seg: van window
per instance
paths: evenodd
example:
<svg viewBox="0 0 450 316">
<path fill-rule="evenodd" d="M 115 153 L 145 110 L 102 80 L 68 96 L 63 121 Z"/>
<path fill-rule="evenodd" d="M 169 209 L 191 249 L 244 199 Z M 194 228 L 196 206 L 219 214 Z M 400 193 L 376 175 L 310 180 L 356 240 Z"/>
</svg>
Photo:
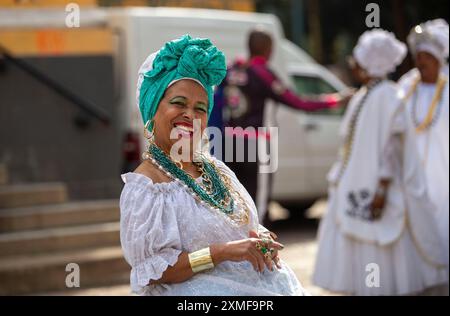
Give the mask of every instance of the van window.
<svg viewBox="0 0 450 316">
<path fill-rule="evenodd" d="M 327 82 L 321 78 L 312 76 L 308 76 L 294 75 L 292 77 L 296 91 L 296 93 L 302 96 L 314 96 L 318 95 L 323 94 L 337 93 L 338 91 L 332 86 Z M 343 115 L 345 109 L 341 107 L 338 108 L 316 111 L 309 114 L 324 115 Z"/>
<path fill-rule="evenodd" d="M 294 75 L 293 79 L 297 93 L 301 95 L 314 95 L 331 93 L 335 93 L 338 91 L 328 83 L 321 78 L 310 76 L 302 76 Z"/>
</svg>

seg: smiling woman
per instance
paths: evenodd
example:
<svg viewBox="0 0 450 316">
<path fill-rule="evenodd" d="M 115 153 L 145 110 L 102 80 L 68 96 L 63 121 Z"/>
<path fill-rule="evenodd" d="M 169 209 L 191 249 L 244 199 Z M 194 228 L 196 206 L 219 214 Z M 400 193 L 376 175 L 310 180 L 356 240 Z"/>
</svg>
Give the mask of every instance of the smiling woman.
<svg viewBox="0 0 450 316">
<path fill-rule="evenodd" d="M 188 144 L 180 148 L 199 148 L 199 138 L 194 137 L 195 133 L 203 134 L 213 107 L 213 86 L 220 84 L 226 74 L 225 57 L 208 39 L 193 39 L 187 35 L 180 39 L 168 43 L 158 52 L 150 56 L 141 67 L 138 84 L 137 99 L 145 125 L 149 146 L 143 156 L 144 162 L 133 172 L 122 176 L 125 183 L 120 202 L 121 212 L 121 241 L 126 259 L 132 268 L 130 281 L 133 292 L 145 295 L 211 296 L 238 295 L 304 295 L 305 292 L 292 271 L 279 258 L 278 251 L 284 248 L 276 240 L 276 235 L 259 225 L 256 207 L 246 190 L 239 182 L 233 172 L 222 163 L 208 154 L 192 150 L 180 160 L 174 158 L 173 149 L 180 142 Z"/>
</svg>

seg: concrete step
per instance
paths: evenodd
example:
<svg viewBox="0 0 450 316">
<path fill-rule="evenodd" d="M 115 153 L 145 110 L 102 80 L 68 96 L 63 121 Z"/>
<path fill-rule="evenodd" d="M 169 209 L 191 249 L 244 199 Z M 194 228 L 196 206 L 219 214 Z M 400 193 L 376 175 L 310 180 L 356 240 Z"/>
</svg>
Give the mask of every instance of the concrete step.
<svg viewBox="0 0 450 316">
<path fill-rule="evenodd" d="M 99 200 L 95 201 L 71 202 L 62 204 L 46 205 L 31 207 L 4 209 L 0 209 L 0 233 L 5 232 L 12 232 L 16 231 L 41 229 L 55 227 L 75 226 L 85 224 L 103 223 L 117 221 L 120 219 L 119 200 Z"/>
<path fill-rule="evenodd" d="M 6 185 L 8 182 L 8 174 L 6 166 L 4 164 L 0 164 L 0 185 Z"/>
<path fill-rule="evenodd" d="M 5 257 L 19 255 L 48 253 L 53 252 L 111 246 L 120 246 L 120 239 L 119 222 L 106 223 L 60 228 L 48 228 L 43 230 L 23 231 L 10 233 L 0 234 L 0 258 Z"/>
<path fill-rule="evenodd" d="M 74 251 L 53 254 L 49 254 L 34 256 L 19 256 L 0 259 L 0 295 L 22 295 L 34 293 L 39 293 L 65 291 L 69 289 L 66 284 L 66 278 L 71 279 L 73 269 L 66 272 L 67 265 L 71 263 L 75 263 L 79 266 L 80 276 L 80 289 L 119 284 L 126 284 L 129 280 L 130 267 L 125 261 L 120 247 L 110 247 L 97 249 Z"/>
<path fill-rule="evenodd" d="M 12 185 L 0 186 L 0 208 L 9 208 L 30 206 L 48 204 L 53 204 L 62 203 L 67 201 L 67 191 L 66 186 L 62 183 L 38 183 L 34 184 L 30 184 Z"/>
</svg>

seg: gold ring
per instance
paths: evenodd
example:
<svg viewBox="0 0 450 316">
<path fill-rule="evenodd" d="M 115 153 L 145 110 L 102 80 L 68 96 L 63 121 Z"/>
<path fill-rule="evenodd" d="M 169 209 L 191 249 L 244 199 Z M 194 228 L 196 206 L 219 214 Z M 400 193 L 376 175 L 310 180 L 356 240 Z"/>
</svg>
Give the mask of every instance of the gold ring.
<svg viewBox="0 0 450 316">
<path fill-rule="evenodd" d="M 272 254 L 270 251 L 266 252 L 264 255 L 265 259 L 270 260 L 272 260 L 273 259 Z"/>
<path fill-rule="evenodd" d="M 266 257 L 266 255 L 268 252 L 270 256 L 270 252 L 269 248 L 268 248 L 260 241 L 258 241 L 256 245 L 256 248 L 260 251 L 261 251 L 264 256 Z"/>
</svg>

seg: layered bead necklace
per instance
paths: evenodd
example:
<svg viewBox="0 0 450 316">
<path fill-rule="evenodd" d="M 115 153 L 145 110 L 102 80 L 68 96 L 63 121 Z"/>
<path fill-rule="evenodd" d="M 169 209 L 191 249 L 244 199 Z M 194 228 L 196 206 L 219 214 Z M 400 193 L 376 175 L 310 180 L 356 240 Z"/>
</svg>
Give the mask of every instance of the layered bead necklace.
<svg viewBox="0 0 450 316">
<path fill-rule="evenodd" d="M 340 168 L 339 173 L 335 185 L 338 185 L 344 174 L 349 162 L 353 149 L 354 138 L 359 117 L 365 104 L 367 99 L 372 91 L 384 80 L 380 79 L 377 79 L 372 81 L 368 84 L 366 88 L 366 92 L 357 105 L 355 110 L 351 118 L 348 132 L 346 136 L 342 151 L 342 164 Z"/>
<path fill-rule="evenodd" d="M 420 77 L 415 80 L 410 91 L 405 99 L 406 101 L 413 96 L 413 104 L 411 108 L 411 113 L 412 117 L 417 133 L 422 133 L 427 131 L 436 124 L 439 119 L 440 115 L 442 111 L 443 103 L 443 93 L 448 80 L 444 75 L 441 75 L 436 85 L 436 91 L 431 103 L 428 108 L 428 112 L 423 122 L 421 122 L 417 119 L 418 95 L 418 87 L 420 83 L 421 79 Z"/>
<path fill-rule="evenodd" d="M 201 155 L 194 164 L 197 168 L 201 175 L 201 184 L 185 171 L 169 156 L 160 148 L 156 144 L 152 143 L 148 146 L 148 151 L 143 154 L 143 158 L 152 162 L 157 168 L 163 172 L 171 179 L 182 184 L 185 189 L 189 190 L 191 195 L 202 205 L 221 212 L 229 217 L 234 223 L 241 224 L 247 224 L 249 220 L 249 208 L 240 194 L 233 187 L 229 178 L 222 173 L 205 155 Z M 244 211 L 236 212 L 236 208 Z"/>
</svg>

